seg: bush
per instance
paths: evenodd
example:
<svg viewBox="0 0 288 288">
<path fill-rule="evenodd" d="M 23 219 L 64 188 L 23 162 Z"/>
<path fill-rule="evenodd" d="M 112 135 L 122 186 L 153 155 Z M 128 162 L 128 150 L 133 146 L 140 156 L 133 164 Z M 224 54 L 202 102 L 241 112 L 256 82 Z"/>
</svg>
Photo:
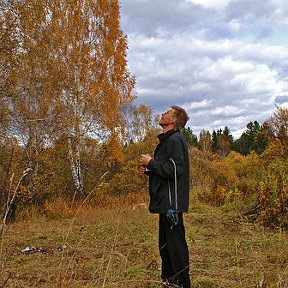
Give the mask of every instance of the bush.
<svg viewBox="0 0 288 288">
<path fill-rule="evenodd" d="M 276 160 L 269 164 L 263 172 L 261 181 L 254 186 L 254 191 L 258 197 L 258 207 L 259 220 L 263 221 L 266 226 L 275 227 L 279 227 L 286 226 L 288 223 L 287 214 L 288 216 L 288 160 Z"/>
<path fill-rule="evenodd" d="M 232 166 L 227 163 L 215 155 L 203 152 L 195 148 L 190 150 L 190 172 L 191 186 L 196 189 L 199 200 L 207 202 L 211 204 L 218 205 L 222 205 L 228 198 L 228 194 L 231 199 L 231 191 L 235 191 L 239 180 Z"/>
</svg>

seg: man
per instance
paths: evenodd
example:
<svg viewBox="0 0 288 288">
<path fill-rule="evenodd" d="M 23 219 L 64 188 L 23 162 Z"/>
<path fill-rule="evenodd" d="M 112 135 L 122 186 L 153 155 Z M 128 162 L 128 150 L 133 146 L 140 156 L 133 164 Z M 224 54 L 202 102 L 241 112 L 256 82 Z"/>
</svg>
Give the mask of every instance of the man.
<svg viewBox="0 0 288 288">
<path fill-rule="evenodd" d="M 188 212 L 189 198 L 189 161 L 188 148 L 183 136 L 179 129 L 184 127 L 189 118 L 185 110 L 178 106 L 172 106 L 169 110 L 163 113 L 159 123 L 164 133 L 158 134 L 159 142 L 154 153 L 154 158 L 147 154 L 142 154 L 140 158 L 141 168 L 141 173 L 149 175 L 149 188 L 150 202 L 149 209 L 150 213 L 159 213 L 159 249 L 162 262 L 162 270 L 161 277 L 164 283 L 166 283 L 164 287 L 170 287 L 185 287 L 190 287 L 189 270 L 189 254 L 187 244 L 185 238 L 185 231 L 183 221 L 183 212 Z M 177 225 L 172 225 L 166 214 L 169 208 L 177 210 L 179 220 Z M 175 165 L 176 167 L 176 180 L 175 177 Z M 178 197 L 175 197 L 175 192 L 177 192 Z M 177 187 L 174 186 L 176 181 Z"/>
</svg>

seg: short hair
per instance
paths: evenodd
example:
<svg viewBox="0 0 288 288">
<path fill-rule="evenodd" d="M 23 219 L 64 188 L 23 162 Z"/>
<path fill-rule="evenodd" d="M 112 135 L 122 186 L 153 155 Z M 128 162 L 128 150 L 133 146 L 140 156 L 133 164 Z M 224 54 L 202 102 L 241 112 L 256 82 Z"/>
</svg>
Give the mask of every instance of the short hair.
<svg viewBox="0 0 288 288">
<path fill-rule="evenodd" d="M 173 105 L 170 107 L 176 111 L 173 113 L 176 119 L 176 121 L 174 125 L 174 128 L 179 129 L 184 128 L 186 124 L 189 119 L 189 117 L 187 113 L 183 108 L 176 105 Z"/>
</svg>

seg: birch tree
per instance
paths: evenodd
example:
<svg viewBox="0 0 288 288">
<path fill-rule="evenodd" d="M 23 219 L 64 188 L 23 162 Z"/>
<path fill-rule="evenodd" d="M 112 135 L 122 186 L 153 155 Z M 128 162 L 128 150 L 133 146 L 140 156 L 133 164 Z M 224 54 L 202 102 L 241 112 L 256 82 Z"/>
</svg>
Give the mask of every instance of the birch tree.
<svg viewBox="0 0 288 288">
<path fill-rule="evenodd" d="M 153 116 L 153 110 L 149 107 L 141 104 L 140 106 L 132 105 L 127 106 L 124 112 L 126 116 L 125 118 L 126 120 L 125 127 L 126 129 L 125 134 L 125 138 L 128 144 L 130 142 L 135 142 L 142 141 L 146 137 L 149 130 L 153 129 L 157 129 L 159 126 L 158 121 L 159 123 L 159 115 Z"/>
<path fill-rule="evenodd" d="M 265 121 L 264 126 L 265 129 L 268 136 L 269 146 L 269 154 L 280 157 L 286 159 L 287 159 L 288 153 L 288 108 L 284 107 L 277 107 L 276 112 Z"/>
<path fill-rule="evenodd" d="M 211 150 L 211 136 L 210 132 L 203 129 L 200 131 L 199 138 L 199 145 L 201 150 L 205 152 L 210 152 Z"/>
<path fill-rule="evenodd" d="M 68 147 L 68 156 L 75 185 L 79 194 L 83 193 L 83 183 L 80 154 L 81 148 L 81 140 L 83 136 L 92 133 L 97 137 L 103 140 L 108 138 L 112 146 L 119 146 L 118 136 L 124 123 L 121 119 L 121 109 L 133 100 L 131 92 L 134 86 L 134 80 L 130 75 L 126 66 L 126 58 L 127 40 L 120 28 L 120 18 L 118 1 L 112 0 L 75 0 L 73 1 L 55 1 L 51 11 L 51 33 L 55 38 L 55 48 L 55 65 L 60 69 L 58 73 L 62 79 L 61 85 L 61 92 L 58 96 L 58 101 L 64 116 L 61 132 L 66 134 Z M 115 159 L 119 156 L 120 147 L 113 147 L 110 152 L 116 151 Z"/>
<path fill-rule="evenodd" d="M 15 53 L 14 53 L 18 46 L 17 43 L 17 39 L 15 39 L 16 29 L 16 24 L 17 18 L 15 14 L 9 11 L 9 6 L 7 2 L 0 1 L 0 140 L 5 136 L 7 136 L 6 132 L 9 125 L 10 120 L 9 113 L 9 104 L 8 100 L 11 93 L 10 91 L 11 84 L 13 87 L 13 68 L 16 61 Z"/>
<path fill-rule="evenodd" d="M 124 127 L 123 108 L 133 101 L 132 93 L 135 81 L 127 69 L 126 53 L 127 49 L 127 39 L 120 28 L 119 4 L 117 0 L 25 0 L 0 2 L 10 6 L 1 28 L 1 37 L 3 28 L 8 27 L 7 20 L 13 16 L 15 20 L 10 31 L 14 31 L 13 38 L 17 44 L 10 57 L 5 56 L 5 62 L 13 68 L 13 78 L 10 87 L 11 95 L 9 104 L 12 110 L 13 116 L 12 130 L 26 147 L 27 160 L 36 175 L 43 160 L 41 153 L 57 139 L 66 139 L 67 154 L 75 186 L 79 195 L 84 194 L 83 179 L 81 168 L 81 147 L 83 137 L 87 136 L 94 137 L 102 141 L 110 141 L 115 161 L 121 158 L 120 140 Z"/>
</svg>

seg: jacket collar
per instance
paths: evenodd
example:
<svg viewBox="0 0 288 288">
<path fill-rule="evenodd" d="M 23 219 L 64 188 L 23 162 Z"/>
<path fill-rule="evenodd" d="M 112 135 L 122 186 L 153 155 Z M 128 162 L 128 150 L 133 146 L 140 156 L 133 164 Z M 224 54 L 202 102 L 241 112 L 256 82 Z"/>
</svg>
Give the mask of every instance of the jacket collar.
<svg viewBox="0 0 288 288">
<path fill-rule="evenodd" d="M 165 142 L 166 139 L 173 134 L 179 131 L 179 129 L 173 130 L 175 129 L 172 129 L 166 132 L 167 133 L 162 133 L 157 136 L 159 140 L 160 144 L 163 144 L 161 143 Z"/>
</svg>

